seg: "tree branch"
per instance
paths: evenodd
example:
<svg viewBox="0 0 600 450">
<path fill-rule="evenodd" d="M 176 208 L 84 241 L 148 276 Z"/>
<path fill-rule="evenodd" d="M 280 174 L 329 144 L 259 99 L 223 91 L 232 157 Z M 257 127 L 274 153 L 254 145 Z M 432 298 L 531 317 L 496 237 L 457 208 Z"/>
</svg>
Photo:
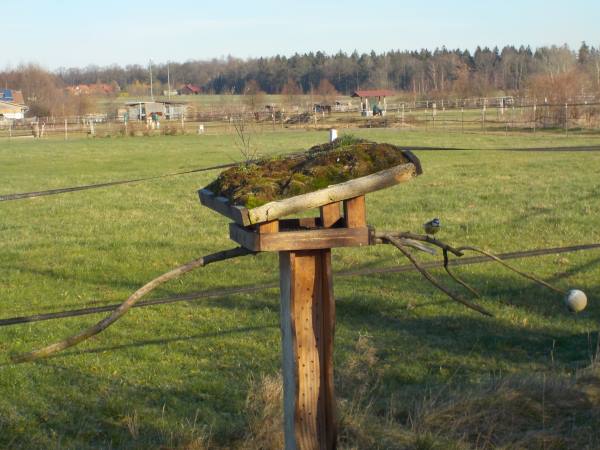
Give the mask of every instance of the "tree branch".
<svg viewBox="0 0 600 450">
<path fill-rule="evenodd" d="M 233 249 L 217 252 L 189 262 L 170 271 L 154 279 L 146 284 L 135 292 L 108 316 L 102 320 L 78 334 L 69 337 L 63 340 L 34 351 L 28 353 L 12 356 L 11 360 L 16 363 L 28 362 L 47 357 L 53 354 L 75 345 L 91 337 L 100 333 L 118 320 L 128 312 L 137 301 L 160 285 L 195 269 L 215 262 L 255 253 L 241 247 Z"/>
<path fill-rule="evenodd" d="M 391 235 L 381 236 L 387 240 L 399 250 L 403 253 L 424 277 L 437 288 L 457 302 L 484 315 L 494 317 L 491 313 L 485 309 L 477 305 L 460 298 L 453 293 L 440 283 L 425 269 L 417 261 L 404 247 L 397 237 Z"/>
<path fill-rule="evenodd" d="M 564 295 L 565 291 L 559 289 L 540 279 L 533 275 L 519 270 L 505 262 L 493 254 L 484 250 L 480 249 L 476 247 L 468 246 L 463 246 L 456 249 L 462 252 L 465 251 L 471 251 L 482 254 L 495 261 L 512 271 L 543 286 L 553 291 Z"/>
</svg>

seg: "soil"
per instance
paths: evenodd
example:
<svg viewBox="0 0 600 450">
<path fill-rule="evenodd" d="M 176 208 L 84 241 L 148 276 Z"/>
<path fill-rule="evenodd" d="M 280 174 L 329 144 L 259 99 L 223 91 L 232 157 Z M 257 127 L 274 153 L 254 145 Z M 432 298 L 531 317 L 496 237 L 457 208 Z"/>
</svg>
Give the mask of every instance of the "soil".
<svg viewBox="0 0 600 450">
<path fill-rule="evenodd" d="M 237 165 L 221 173 L 217 179 L 205 188 L 216 194 L 228 198 L 232 204 L 253 208 L 275 200 L 279 200 L 318 190 L 328 186 L 364 176 L 398 165 L 413 162 L 420 173 L 419 161 L 409 151 L 403 150 L 391 144 L 372 142 L 348 136 L 344 136 L 331 143 L 314 146 L 304 153 Z"/>
</svg>

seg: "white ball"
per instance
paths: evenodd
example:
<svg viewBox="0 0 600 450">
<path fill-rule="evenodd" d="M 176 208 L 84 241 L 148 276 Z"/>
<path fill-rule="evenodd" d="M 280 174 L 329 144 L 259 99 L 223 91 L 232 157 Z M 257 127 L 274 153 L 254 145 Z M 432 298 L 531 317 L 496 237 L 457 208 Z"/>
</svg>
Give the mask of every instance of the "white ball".
<svg viewBox="0 0 600 450">
<path fill-rule="evenodd" d="M 572 289 L 566 294 L 565 299 L 565 303 L 568 309 L 572 312 L 579 312 L 585 309 L 587 305 L 587 296 L 582 290 Z"/>
</svg>

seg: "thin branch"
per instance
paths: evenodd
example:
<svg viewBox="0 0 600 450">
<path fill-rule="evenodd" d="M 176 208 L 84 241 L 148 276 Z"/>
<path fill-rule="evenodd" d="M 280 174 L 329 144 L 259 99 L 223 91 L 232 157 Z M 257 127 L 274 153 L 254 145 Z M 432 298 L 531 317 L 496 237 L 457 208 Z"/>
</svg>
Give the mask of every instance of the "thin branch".
<svg viewBox="0 0 600 450">
<path fill-rule="evenodd" d="M 410 239 L 418 241 L 426 242 L 430 244 L 446 250 L 455 255 L 459 257 L 463 256 L 462 252 L 455 248 L 449 245 L 430 236 L 426 235 L 421 235 L 410 232 L 376 232 L 374 236 L 376 240 L 379 239 L 385 239 L 389 236 L 393 237 L 398 238 Z"/>
<path fill-rule="evenodd" d="M 214 253 L 192 261 L 176 268 L 154 279 L 146 284 L 135 292 L 108 316 L 102 320 L 78 334 L 69 337 L 63 340 L 34 351 L 28 353 L 12 356 L 11 360 L 16 363 L 28 362 L 47 357 L 53 354 L 75 345 L 101 332 L 117 321 L 129 311 L 139 299 L 156 288 L 160 285 L 195 269 L 215 262 L 246 255 L 254 253 L 244 248 L 236 248 Z"/>
<path fill-rule="evenodd" d="M 465 288 L 478 298 L 481 298 L 479 293 L 467 283 L 451 272 L 448 266 L 449 260 L 448 255 L 448 251 L 445 249 L 443 249 L 444 264 L 444 268 L 447 273 L 452 279 Z"/>
<path fill-rule="evenodd" d="M 476 247 L 468 246 L 463 246 L 456 249 L 462 252 L 465 251 L 471 251 L 476 252 L 482 254 L 495 261 L 512 271 L 543 286 L 553 291 L 564 295 L 565 291 L 555 287 L 535 276 L 531 274 L 527 273 L 515 268 L 493 254 L 484 250 L 480 249 Z"/>
<path fill-rule="evenodd" d="M 382 237 L 387 240 L 405 255 L 423 276 L 432 284 L 451 298 L 467 307 L 487 316 L 494 317 L 491 313 L 485 309 L 477 305 L 460 298 L 450 291 L 440 283 L 425 269 L 417 261 L 404 247 L 397 237 L 391 235 L 387 235 Z"/>
</svg>

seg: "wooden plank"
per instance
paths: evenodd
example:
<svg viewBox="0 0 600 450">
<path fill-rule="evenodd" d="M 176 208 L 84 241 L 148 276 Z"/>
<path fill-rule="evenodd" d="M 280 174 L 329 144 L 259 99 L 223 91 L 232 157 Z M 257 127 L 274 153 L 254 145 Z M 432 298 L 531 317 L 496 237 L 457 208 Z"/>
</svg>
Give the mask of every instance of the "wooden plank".
<svg viewBox="0 0 600 450">
<path fill-rule="evenodd" d="M 417 169 L 413 163 L 406 163 L 366 176 L 335 185 L 316 191 L 273 202 L 248 210 L 250 222 L 254 224 L 276 219 L 298 212 L 323 206 L 333 202 L 344 200 L 392 186 L 396 184 L 408 181 L 417 175 Z"/>
<path fill-rule="evenodd" d="M 260 237 L 258 233 L 248 230 L 247 230 L 235 223 L 230 223 L 229 226 L 230 239 L 236 242 L 243 247 L 248 249 L 252 251 L 260 251 Z"/>
<path fill-rule="evenodd" d="M 366 216 L 366 208 L 365 197 L 366 196 L 362 195 L 343 201 L 344 209 L 344 214 L 347 228 L 367 227 Z"/>
<path fill-rule="evenodd" d="M 279 230 L 279 223 L 278 219 L 273 221 L 266 222 L 256 225 L 257 231 L 260 234 L 273 233 L 277 233 Z"/>
<path fill-rule="evenodd" d="M 294 265 L 294 255 L 290 252 L 282 252 L 279 254 L 280 272 L 280 321 L 282 345 L 282 365 L 284 404 L 284 422 L 285 450 L 297 450 L 295 435 L 295 410 L 297 385 L 296 354 L 295 350 L 296 346 L 293 317 L 293 300 L 294 296 L 293 283 L 294 275 L 293 271 Z"/>
<path fill-rule="evenodd" d="M 333 385 L 333 354 L 334 308 L 330 265 L 331 259 L 330 249 L 280 253 L 282 357 L 284 384 L 284 426 L 286 450 L 333 450 L 336 445 L 336 427 Z"/>
<path fill-rule="evenodd" d="M 323 227 L 328 228 L 332 227 L 339 221 L 341 217 L 340 206 L 340 202 L 334 202 L 320 207 L 320 214 L 322 225 Z"/>
<path fill-rule="evenodd" d="M 321 270 L 322 276 L 322 311 L 323 317 L 322 324 L 323 328 L 322 335 L 322 340 L 323 350 L 321 353 L 321 371 L 324 394 L 324 411 L 326 435 L 325 436 L 325 449 L 335 449 L 337 441 L 337 423 L 334 384 L 334 363 L 333 359 L 335 327 L 336 318 L 335 311 L 335 303 L 333 289 L 333 276 L 331 260 L 331 249 L 321 250 L 322 260 L 322 266 Z"/>
<path fill-rule="evenodd" d="M 340 228 L 320 229 L 297 231 L 283 231 L 276 233 L 259 234 L 251 230 L 246 229 L 236 224 L 232 223 L 230 226 L 230 238 L 244 247 L 254 251 L 277 251 L 322 249 L 327 248 L 359 246 L 364 246 L 369 245 L 369 231 L 367 227 L 357 228 Z"/>
<path fill-rule="evenodd" d="M 230 204 L 228 199 L 217 196 L 212 192 L 206 189 L 202 189 L 198 191 L 201 204 L 233 220 L 240 225 L 247 226 L 251 224 L 250 222 L 247 208 Z"/>
</svg>

